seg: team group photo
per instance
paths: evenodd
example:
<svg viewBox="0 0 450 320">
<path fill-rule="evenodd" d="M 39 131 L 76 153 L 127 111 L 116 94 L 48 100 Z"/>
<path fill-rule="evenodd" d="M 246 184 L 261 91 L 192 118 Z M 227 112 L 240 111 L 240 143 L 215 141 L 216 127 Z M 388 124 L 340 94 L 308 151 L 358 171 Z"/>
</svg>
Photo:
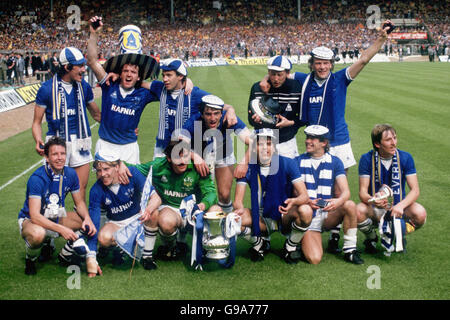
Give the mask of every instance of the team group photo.
<svg viewBox="0 0 450 320">
<path fill-rule="evenodd" d="M 13 4 L 0 4 L 0 47 L 0 123 L 4 135 L 0 136 L 0 199 L 3 222 L 0 261 L 0 300 L 218 300 L 449 300 L 450 266 L 445 196 L 450 186 L 448 171 L 450 83 L 448 1 L 319 1 L 315 0 L 261 1 L 82 1 L 21 0 Z M 189 310 L 189 306 L 169 311 L 178 316 L 201 314 L 202 308 Z M 222 308 L 213 317 L 250 312 Z"/>
</svg>

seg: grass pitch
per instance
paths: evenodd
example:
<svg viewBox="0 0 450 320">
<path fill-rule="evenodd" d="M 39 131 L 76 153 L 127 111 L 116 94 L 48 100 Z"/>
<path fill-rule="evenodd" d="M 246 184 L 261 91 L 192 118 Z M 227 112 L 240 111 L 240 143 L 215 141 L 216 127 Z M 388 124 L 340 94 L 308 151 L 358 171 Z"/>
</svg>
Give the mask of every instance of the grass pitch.
<svg viewBox="0 0 450 320">
<path fill-rule="evenodd" d="M 260 263 L 252 263 L 247 255 L 248 243 L 242 239 L 238 240 L 236 264 L 232 269 L 222 269 L 213 262 L 208 263 L 203 272 L 193 271 L 189 266 L 189 256 L 185 261 L 171 262 L 158 261 L 158 270 L 149 272 L 136 263 L 130 279 L 131 260 L 119 268 L 112 267 L 109 259 L 100 262 L 104 275 L 90 280 L 83 271 L 79 284 L 79 289 L 73 288 L 72 272 L 58 265 L 56 257 L 50 262 L 38 265 L 38 274 L 33 277 L 24 275 L 25 246 L 18 232 L 17 215 L 23 204 L 27 180 L 32 170 L 0 191 L 0 216 L 2 220 L 0 227 L 0 300 L 19 299 L 135 299 L 158 300 L 172 299 L 209 300 L 245 299 L 249 300 L 346 299 L 450 299 L 450 237 L 447 229 L 449 225 L 447 198 L 450 187 L 450 176 L 448 166 L 450 146 L 450 107 L 450 63 L 419 63 L 370 63 L 348 89 L 346 117 L 356 160 L 371 148 L 370 132 L 374 124 L 388 122 L 397 129 L 399 148 L 410 152 L 414 157 L 421 189 L 419 201 L 428 211 L 428 220 L 423 228 L 408 237 L 407 254 L 393 254 L 389 259 L 381 253 L 373 256 L 362 253 L 365 265 L 357 266 L 344 262 L 343 257 L 325 253 L 322 261 L 317 267 L 301 262 L 296 265 L 288 265 L 278 256 L 285 239 L 277 233 L 272 236 L 272 252 Z M 251 85 L 266 74 L 266 66 L 229 66 L 225 67 L 189 68 L 189 75 L 197 86 L 222 98 L 225 102 L 234 106 L 239 117 L 247 123 L 247 104 Z M 39 161 L 39 156 L 35 153 L 31 129 L 0 143 L 0 186 Z M 151 103 L 144 112 L 139 127 L 139 140 L 142 163 L 151 160 L 155 141 L 159 103 Z M 358 179 L 356 166 L 350 169 L 348 178 L 353 200 L 358 202 Z M 373 270 L 379 270 L 380 289 L 371 289 Z M 297 137 L 300 152 L 304 150 L 302 129 Z M 358 233 L 358 247 L 363 250 L 363 235 Z M 307 66 L 294 66 L 294 71 L 307 72 Z M 94 145 L 97 139 L 98 125 L 93 130 Z M 63 239 L 57 239 L 57 251 L 63 246 Z M 94 175 L 90 176 L 89 187 L 94 183 Z M 325 248 L 328 233 L 324 233 L 323 238 Z M 343 65 L 337 65 L 336 70 L 342 69 Z"/>
</svg>

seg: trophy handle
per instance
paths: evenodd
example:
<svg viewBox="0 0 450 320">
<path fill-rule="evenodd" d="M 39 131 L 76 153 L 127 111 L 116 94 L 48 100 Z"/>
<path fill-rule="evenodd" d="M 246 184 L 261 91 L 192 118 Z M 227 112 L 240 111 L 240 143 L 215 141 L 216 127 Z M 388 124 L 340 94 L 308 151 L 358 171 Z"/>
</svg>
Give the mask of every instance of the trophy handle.
<svg viewBox="0 0 450 320">
<path fill-rule="evenodd" d="M 379 200 L 388 199 L 388 200 L 392 199 L 393 195 L 393 190 L 388 186 L 384 184 L 381 187 L 375 196 L 369 199 L 368 201 L 369 203 L 373 203 Z"/>
</svg>

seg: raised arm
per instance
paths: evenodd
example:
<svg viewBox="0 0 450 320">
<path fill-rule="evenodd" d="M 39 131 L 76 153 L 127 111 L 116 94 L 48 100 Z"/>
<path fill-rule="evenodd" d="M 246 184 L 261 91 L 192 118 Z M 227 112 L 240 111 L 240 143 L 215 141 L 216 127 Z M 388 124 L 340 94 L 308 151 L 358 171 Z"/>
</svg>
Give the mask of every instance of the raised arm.
<svg viewBox="0 0 450 320">
<path fill-rule="evenodd" d="M 387 38 L 388 33 L 391 27 L 387 26 L 381 29 L 377 38 L 373 44 L 369 48 L 364 51 L 359 59 L 348 68 L 348 71 L 351 78 L 354 79 L 370 61 L 376 53 L 380 50 L 384 43 Z M 387 19 L 383 24 L 383 25 L 391 22 Z"/>
<path fill-rule="evenodd" d="M 93 71 L 98 81 L 101 81 L 106 76 L 106 72 L 98 61 L 98 44 L 99 34 L 102 28 L 103 24 L 100 17 L 95 16 L 89 20 L 90 24 L 89 29 L 90 27 L 90 36 L 88 41 L 87 52 L 87 64 Z M 99 26 L 94 30 L 92 23 L 99 21 Z"/>
</svg>

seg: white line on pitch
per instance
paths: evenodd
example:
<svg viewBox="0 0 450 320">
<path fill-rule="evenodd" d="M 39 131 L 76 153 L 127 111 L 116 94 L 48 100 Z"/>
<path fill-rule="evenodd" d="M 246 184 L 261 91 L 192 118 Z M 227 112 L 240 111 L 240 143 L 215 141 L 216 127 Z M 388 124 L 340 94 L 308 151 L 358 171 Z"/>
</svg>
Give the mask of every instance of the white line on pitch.
<svg viewBox="0 0 450 320">
<path fill-rule="evenodd" d="M 0 191 L 24 175 L 35 167 L 40 164 L 42 164 L 42 159 L 40 160 L 24 171 L 10 180 L 6 183 L 4 185 L 0 186 Z M 95 122 L 90 128 L 92 129 L 93 128 L 99 123 Z"/>
</svg>

